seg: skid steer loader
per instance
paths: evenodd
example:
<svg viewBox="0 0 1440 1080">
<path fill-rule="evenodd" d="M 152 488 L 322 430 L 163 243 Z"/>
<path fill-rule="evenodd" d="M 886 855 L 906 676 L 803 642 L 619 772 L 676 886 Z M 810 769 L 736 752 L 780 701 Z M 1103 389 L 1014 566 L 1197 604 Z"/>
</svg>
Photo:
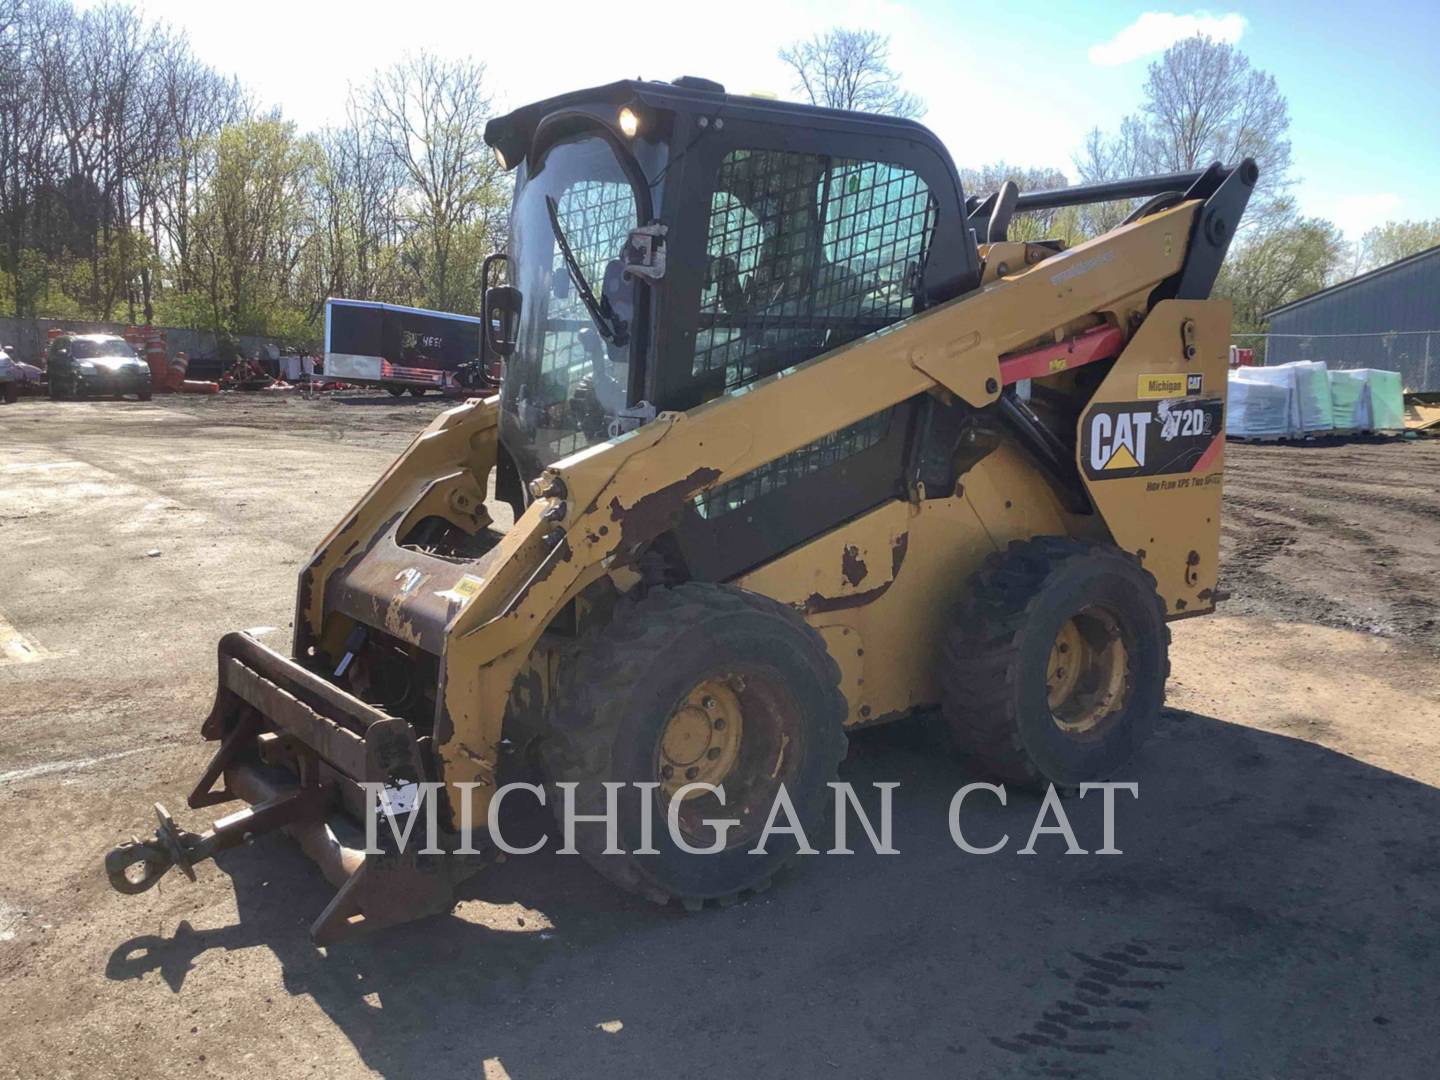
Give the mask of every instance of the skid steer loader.
<svg viewBox="0 0 1440 1080">
<path fill-rule="evenodd" d="M 249 803 L 202 834 L 182 830 L 160 806 L 156 837 L 119 846 L 105 861 L 112 884 L 129 893 L 269 829 L 287 830 L 339 888 L 311 931 L 322 942 L 451 908 L 456 882 L 493 854 L 486 828 L 503 769 L 535 759 L 554 808 L 615 819 L 615 848 L 596 823 L 578 827 L 577 848 L 611 881 L 659 902 L 724 902 L 765 886 L 794 846 L 749 852 L 782 786 L 807 830 L 822 818 L 850 730 L 938 705 L 963 752 L 1006 782 L 1072 786 L 1124 768 L 1163 705 L 1170 621 L 1215 608 L 1230 304 L 1208 296 L 1258 175 L 1254 162 L 1042 192 L 965 194 L 946 148 L 916 123 L 732 95 L 707 80 L 626 81 L 542 101 L 490 122 L 485 138 L 515 181 L 508 251 L 486 263 L 486 350 L 505 361 L 500 395 L 449 409 L 422 432 L 321 544 L 300 574 L 289 656 L 239 632 L 220 641 L 217 697 L 201 731 L 219 745 L 188 804 Z M 379 800 L 394 810 L 423 783 L 435 791 L 442 852 L 350 840 Z M 1120 200 L 1136 206 L 1116 227 L 1074 248 L 1036 233 L 1047 211 Z M 715 817 L 738 821 L 713 854 L 697 854 Z M 689 843 L 658 829 L 647 850 L 641 829 L 672 814 Z"/>
</svg>

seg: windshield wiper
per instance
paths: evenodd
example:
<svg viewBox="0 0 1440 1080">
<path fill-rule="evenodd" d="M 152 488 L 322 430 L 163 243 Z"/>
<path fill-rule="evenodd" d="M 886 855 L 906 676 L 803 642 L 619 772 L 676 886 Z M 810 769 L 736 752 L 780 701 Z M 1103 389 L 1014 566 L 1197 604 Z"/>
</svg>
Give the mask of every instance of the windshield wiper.
<svg viewBox="0 0 1440 1080">
<path fill-rule="evenodd" d="M 547 195 L 545 199 L 547 210 L 553 233 L 576 291 L 602 337 L 617 347 L 628 345 L 628 329 L 625 321 L 615 312 L 608 299 L 603 295 L 597 300 L 576 259 L 569 244 L 559 219 L 557 202 L 553 196 Z"/>
</svg>

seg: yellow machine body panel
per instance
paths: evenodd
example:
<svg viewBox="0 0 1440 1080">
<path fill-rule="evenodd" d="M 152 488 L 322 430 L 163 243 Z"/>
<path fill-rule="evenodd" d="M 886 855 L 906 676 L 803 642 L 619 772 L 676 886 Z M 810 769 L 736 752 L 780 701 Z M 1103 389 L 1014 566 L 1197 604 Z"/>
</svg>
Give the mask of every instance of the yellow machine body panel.
<svg viewBox="0 0 1440 1080">
<path fill-rule="evenodd" d="M 1215 299 L 1203 301 L 1164 301 L 1156 308 L 1118 358 L 1082 418 L 1076 460 L 1089 493 L 1118 546 L 1137 554 L 1154 577 L 1172 618 L 1213 611 L 1218 567 L 1225 437 L 1224 423 L 1231 317 L 1230 301 Z"/>
</svg>

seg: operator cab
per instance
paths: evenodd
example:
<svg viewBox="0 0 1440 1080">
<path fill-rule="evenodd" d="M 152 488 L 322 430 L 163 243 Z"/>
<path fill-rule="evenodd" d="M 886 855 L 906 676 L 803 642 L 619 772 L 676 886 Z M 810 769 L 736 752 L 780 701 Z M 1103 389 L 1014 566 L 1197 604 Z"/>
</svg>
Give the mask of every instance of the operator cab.
<svg viewBox="0 0 1440 1080">
<path fill-rule="evenodd" d="M 505 285 L 486 289 L 487 346 L 506 358 L 501 398 L 501 440 L 513 464 L 511 494 L 548 465 L 632 429 L 661 411 L 690 409 L 977 287 L 981 267 L 956 169 L 939 139 L 916 122 L 735 95 L 704 79 L 682 78 L 673 83 L 626 81 L 552 98 L 490 121 L 485 137 L 503 168 L 516 172 Z M 837 433 L 806 460 L 818 468 L 888 445 L 888 456 L 898 455 L 908 417 L 891 416 L 905 407 L 879 413 L 856 431 Z M 735 492 L 706 493 L 711 512 L 736 502 Z M 803 467 L 783 470 L 793 480 L 806 475 Z"/>
</svg>

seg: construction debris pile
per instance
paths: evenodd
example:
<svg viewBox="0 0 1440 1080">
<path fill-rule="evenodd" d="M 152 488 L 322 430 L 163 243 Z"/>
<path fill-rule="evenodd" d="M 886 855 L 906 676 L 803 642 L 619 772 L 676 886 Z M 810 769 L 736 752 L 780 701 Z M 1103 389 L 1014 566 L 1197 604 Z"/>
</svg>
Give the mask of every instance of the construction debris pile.
<svg viewBox="0 0 1440 1080">
<path fill-rule="evenodd" d="M 1240 367 L 1229 372 L 1229 414 L 1226 431 L 1232 437 L 1256 439 L 1305 438 L 1318 436 L 1402 431 L 1406 428 L 1404 395 L 1399 372 L 1376 369 L 1329 370 L 1320 361 L 1298 361 L 1272 367 Z"/>
</svg>

